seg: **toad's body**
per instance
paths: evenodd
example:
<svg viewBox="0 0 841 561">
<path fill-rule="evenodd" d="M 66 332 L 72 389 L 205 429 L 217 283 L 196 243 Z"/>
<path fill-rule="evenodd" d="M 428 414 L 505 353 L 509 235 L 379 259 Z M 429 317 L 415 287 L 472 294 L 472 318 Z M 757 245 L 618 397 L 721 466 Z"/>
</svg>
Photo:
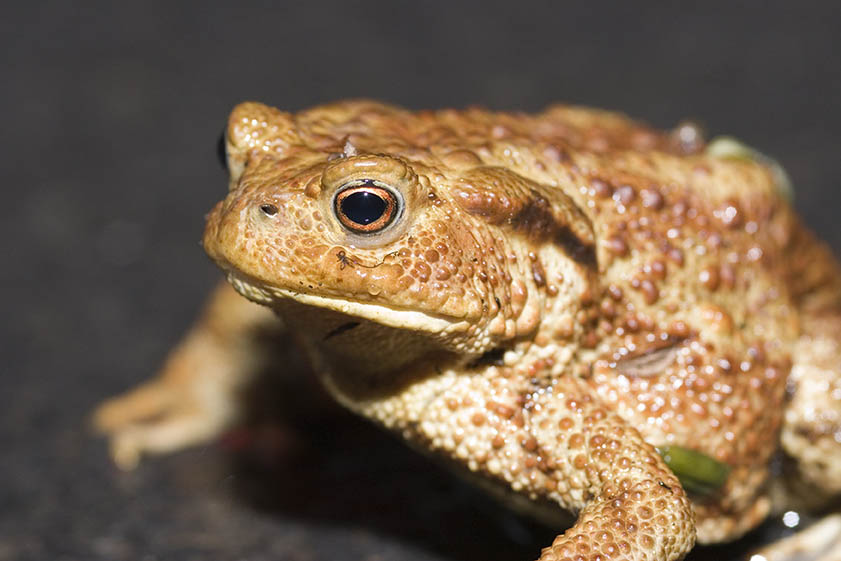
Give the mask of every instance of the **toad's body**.
<svg viewBox="0 0 841 561">
<path fill-rule="evenodd" d="M 841 330 L 841 277 L 830 254 L 797 221 L 771 168 L 757 158 L 711 150 L 686 127 L 672 134 L 657 132 L 612 113 L 558 106 L 538 115 L 504 114 L 476 110 L 414 113 L 372 102 L 345 102 L 292 115 L 250 102 L 233 111 L 225 137 L 231 192 L 210 214 L 203 244 L 239 293 L 276 311 L 311 356 L 327 387 L 343 404 L 502 489 L 521 505 L 548 501 L 579 514 L 576 524 L 544 551 L 541 559 L 676 559 L 695 543 L 732 540 L 759 523 L 770 509 L 768 464 L 781 445 L 808 485 L 832 493 L 841 486 Z M 130 465 L 140 452 L 166 450 L 212 436 L 237 416 L 230 396 L 257 364 L 252 327 L 275 319 L 265 310 L 220 287 L 205 316 L 171 358 L 161 379 L 102 407 L 97 422 L 112 434 L 116 459 Z M 696 457 L 730 469 L 722 485 L 690 496 L 653 447 L 700 452 Z"/>
</svg>

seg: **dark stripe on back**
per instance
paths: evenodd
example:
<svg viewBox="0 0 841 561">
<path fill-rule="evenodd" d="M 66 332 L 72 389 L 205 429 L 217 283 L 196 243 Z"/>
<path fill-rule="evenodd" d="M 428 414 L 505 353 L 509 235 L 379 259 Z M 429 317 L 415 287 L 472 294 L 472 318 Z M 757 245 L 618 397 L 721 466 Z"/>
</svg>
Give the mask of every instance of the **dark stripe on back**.
<svg viewBox="0 0 841 561">
<path fill-rule="evenodd" d="M 531 240 L 542 243 L 550 242 L 560 246 L 569 257 L 580 264 L 587 267 L 596 267 L 596 256 L 594 244 L 590 239 L 586 241 L 577 235 L 568 223 L 559 222 L 552 211 L 549 201 L 544 196 L 532 191 L 532 198 L 519 212 L 509 219 L 509 223 L 515 230 L 523 233 Z"/>
</svg>

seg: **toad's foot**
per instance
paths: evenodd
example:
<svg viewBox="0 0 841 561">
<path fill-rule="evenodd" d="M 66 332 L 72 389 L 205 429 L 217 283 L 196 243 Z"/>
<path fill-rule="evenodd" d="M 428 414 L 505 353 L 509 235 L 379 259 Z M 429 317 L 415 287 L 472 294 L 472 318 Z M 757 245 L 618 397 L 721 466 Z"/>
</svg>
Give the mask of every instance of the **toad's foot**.
<svg viewBox="0 0 841 561">
<path fill-rule="evenodd" d="M 750 557 L 750 561 L 841 561 L 841 515 L 837 514 L 829 516 L 798 533 L 755 552 Z"/>
<path fill-rule="evenodd" d="M 231 423 L 235 415 L 230 404 L 226 405 L 224 401 L 207 396 L 190 395 L 189 388 L 178 388 L 163 378 L 143 385 L 121 396 L 108 400 L 96 409 L 93 420 L 95 428 L 108 435 L 110 440 L 110 453 L 114 462 L 122 469 L 131 469 L 135 467 L 144 453 L 164 453 L 210 440 Z"/>
<path fill-rule="evenodd" d="M 238 392 L 264 365 L 268 355 L 267 346 L 277 344 L 275 336 L 282 334 L 282 327 L 272 312 L 240 297 L 227 283 L 222 283 L 210 296 L 203 315 L 169 356 L 157 377 L 125 394 L 108 400 L 97 408 L 93 417 L 94 428 L 109 436 L 112 456 L 116 464 L 125 469 L 133 468 L 144 453 L 163 453 L 208 441 L 232 424 L 238 416 L 241 405 Z"/>
</svg>

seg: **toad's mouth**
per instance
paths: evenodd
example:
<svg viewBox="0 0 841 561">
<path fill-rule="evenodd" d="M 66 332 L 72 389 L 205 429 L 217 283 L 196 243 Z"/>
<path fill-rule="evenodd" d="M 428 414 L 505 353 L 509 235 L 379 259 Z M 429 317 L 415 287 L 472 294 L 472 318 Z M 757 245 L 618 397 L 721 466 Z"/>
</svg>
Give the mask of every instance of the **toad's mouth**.
<svg viewBox="0 0 841 561">
<path fill-rule="evenodd" d="M 248 278 L 236 272 L 228 272 L 227 276 L 228 280 L 237 292 L 254 302 L 271 307 L 279 300 L 292 300 L 304 305 L 319 309 L 324 309 L 367 320 L 388 327 L 440 334 L 458 329 L 460 321 L 456 318 L 414 310 L 408 310 L 371 302 L 359 302 L 338 297 L 308 293 L 285 288 L 270 286 Z"/>
</svg>

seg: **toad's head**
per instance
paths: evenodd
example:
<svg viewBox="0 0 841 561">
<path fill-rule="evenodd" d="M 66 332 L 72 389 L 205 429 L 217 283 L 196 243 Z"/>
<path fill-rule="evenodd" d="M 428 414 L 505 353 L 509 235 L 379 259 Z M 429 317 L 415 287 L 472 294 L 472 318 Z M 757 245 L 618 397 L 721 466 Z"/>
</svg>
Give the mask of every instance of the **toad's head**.
<svg viewBox="0 0 841 561">
<path fill-rule="evenodd" d="M 224 145 L 230 176 L 230 193 L 209 214 L 203 246 L 242 295 L 278 310 L 310 337 L 350 352 L 374 336 L 391 356 L 387 363 L 404 361 L 432 349 L 468 356 L 481 355 L 503 342 L 536 331 L 542 310 L 529 253 L 536 249 L 527 229 L 550 227 L 555 223 L 548 201 L 537 196 L 529 180 L 502 168 L 486 166 L 464 137 L 437 125 L 432 118 L 371 102 L 347 102 L 292 115 L 252 102 L 235 107 L 225 133 Z M 519 225 L 525 234 L 516 239 L 506 230 Z M 579 236 L 592 236 L 585 228 Z"/>
</svg>

